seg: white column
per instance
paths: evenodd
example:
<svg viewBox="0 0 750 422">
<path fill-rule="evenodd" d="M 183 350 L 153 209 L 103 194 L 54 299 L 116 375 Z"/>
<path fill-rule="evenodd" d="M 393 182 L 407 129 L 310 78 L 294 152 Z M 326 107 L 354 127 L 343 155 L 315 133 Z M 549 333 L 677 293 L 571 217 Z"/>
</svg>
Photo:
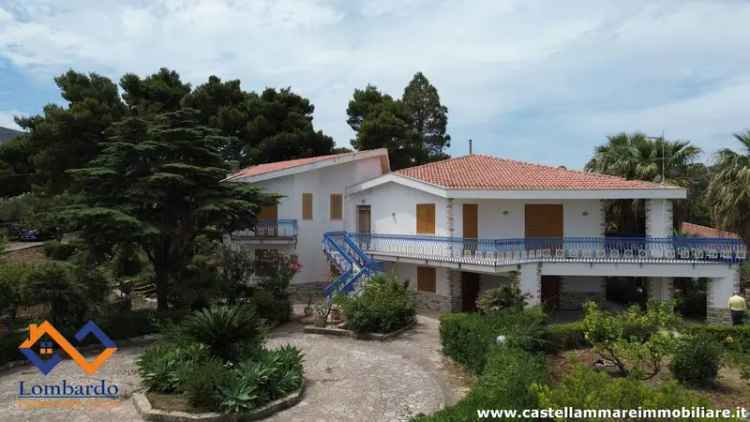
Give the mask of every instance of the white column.
<svg viewBox="0 0 750 422">
<path fill-rule="evenodd" d="M 672 300 L 673 296 L 673 279 L 666 277 L 648 277 L 647 291 L 649 300 L 654 300 L 662 302 L 666 302 Z"/>
<path fill-rule="evenodd" d="M 519 281 L 519 287 L 522 294 L 527 294 L 527 303 L 531 306 L 539 305 L 541 302 L 541 277 L 540 264 L 535 263 L 533 264 L 525 264 L 521 266 Z"/>
<path fill-rule="evenodd" d="M 646 236 L 653 237 L 672 237 L 673 231 L 673 210 L 672 201 L 667 199 L 650 199 L 645 202 L 646 222 Z"/>
<path fill-rule="evenodd" d="M 711 323 L 720 323 L 727 324 L 731 323 L 730 312 L 728 306 L 728 300 L 739 287 L 740 283 L 740 277 L 739 270 L 734 270 L 731 275 L 719 278 L 713 278 L 708 281 L 707 290 L 707 321 Z"/>
</svg>

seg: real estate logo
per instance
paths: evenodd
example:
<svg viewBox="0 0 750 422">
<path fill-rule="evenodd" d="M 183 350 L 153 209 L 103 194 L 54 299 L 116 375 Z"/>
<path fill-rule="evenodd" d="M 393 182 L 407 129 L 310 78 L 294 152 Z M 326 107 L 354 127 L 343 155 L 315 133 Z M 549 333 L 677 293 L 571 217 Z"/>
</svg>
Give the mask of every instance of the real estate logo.
<svg viewBox="0 0 750 422">
<path fill-rule="evenodd" d="M 76 341 L 80 343 L 89 335 L 94 335 L 105 349 L 92 361 L 89 361 L 63 336 L 47 320 L 39 325 L 33 324 L 29 325 L 29 336 L 19 347 L 20 352 L 38 369 L 45 375 L 49 374 L 63 359 L 58 350 L 54 350 L 52 341 L 71 358 L 86 374 L 91 375 L 95 374 L 99 367 L 110 358 L 117 348 L 114 342 L 92 321 L 88 321 L 75 335 Z M 39 355 L 33 349 L 34 345 L 40 342 Z M 41 340 L 46 334 L 51 340 Z"/>
<path fill-rule="evenodd" d="M 83 371 L 86 375 L 94 375 L 97 371 L 113 354 L 117 349 L 115 344 L 93 321 L 88 321 L 75 335 L 76 343 L 81 344 L 88 336 L 93 335 L 104 348 L 93 360 L 87 360 L 79 350 L 74 346 L 47 320 L 42 323 L 29 325 L 28 338 L 19 346 L 19 350 L 45 377 L 59 364 L 63 361 L 63 352 L 73 360 Z M 93 405 L 110 407 L 118 404 L 119 387 L 102 379 L 95 383 L 72 382 L 66 379 L 52 383 L 32 383 L 28 384 L 24 381 L 19 381 L 17 398 L 19 406 L 29 409 L 42 408 L 74 408 Z M 92 401 L 84 399 L 109 399 Z"/>
</svg>

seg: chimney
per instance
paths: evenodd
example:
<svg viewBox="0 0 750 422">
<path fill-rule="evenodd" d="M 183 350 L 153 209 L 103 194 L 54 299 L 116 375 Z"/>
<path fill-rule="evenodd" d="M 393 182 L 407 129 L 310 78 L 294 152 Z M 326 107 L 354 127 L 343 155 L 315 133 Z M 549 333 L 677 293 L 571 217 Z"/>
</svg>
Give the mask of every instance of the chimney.
<svg viewBox="0 0 750 422">
<path fill-rule="evenodd" d="M 469 148 L 469 155 L 473 155 L 473 143 L 472 139 L 470 139 L 468 140 Z"/>
</svg>

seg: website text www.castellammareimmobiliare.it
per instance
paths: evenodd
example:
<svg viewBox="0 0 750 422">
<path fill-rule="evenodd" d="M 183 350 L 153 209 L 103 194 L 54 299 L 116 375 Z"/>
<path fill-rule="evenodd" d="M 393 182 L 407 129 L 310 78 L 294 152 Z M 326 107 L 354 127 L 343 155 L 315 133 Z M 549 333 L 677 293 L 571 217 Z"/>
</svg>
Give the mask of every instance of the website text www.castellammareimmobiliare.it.
<svg viewBox="0 0 750 422">
<path fill-rule="evenodd" d="M 750 412 L 747 408 L 739 407 L 732 409 L 710 409 L 702 407 L 685 407 L 673 409 L 581 409 L 569 407 L 555 409 L 550 408 L 544 409 L 477 409 L 477 415 L 478 419 L 531 418 L 549 418 L 573 420 L 578 419 L 599 419 L 603 420 L 634 419 L 652 420 L 657 419 L 673 420 L 701 418 L 739 418 L 743 419 L 750 418 Z"/>
</svg>

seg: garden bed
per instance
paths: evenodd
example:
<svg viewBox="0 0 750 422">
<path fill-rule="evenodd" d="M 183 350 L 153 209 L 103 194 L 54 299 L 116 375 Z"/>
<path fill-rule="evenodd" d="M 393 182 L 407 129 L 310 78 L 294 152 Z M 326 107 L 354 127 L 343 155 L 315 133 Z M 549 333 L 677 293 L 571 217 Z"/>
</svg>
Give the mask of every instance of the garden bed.
<svg viewBox="0 0 750 422">
<path fill-rule="evenodd" d="M 313 325 L 306 325 L 304 328 L 304 333 L 349 337 L 366 340 L 386 341 L 396 337 L 416 326 L 416 321 L 415 321 L 401 328 L 388 333 L 358 333 L 354 331 L 343 328 L 343 323 L 332 326 L 321 327 Z"/>
<path fill-rule="evenodd" d="M 177 422 L 192 421 L 215 422 L 253 421 L 269 417 L 278 412 L 289 408 L 297 404 L 303 399 L 305 386 L 304 382 L 299 389 L 282 398 L 278 399 L 250 412 L 239 414 L 224 414 L 216 412 L 202 412 L 191 407 L 187 399 L 181 396 L 172 394 L 145 393 L 134 393 L 133 398 L 134 405 L 141 416 L 147 421 L 164 422 Z"/>
</svg>

